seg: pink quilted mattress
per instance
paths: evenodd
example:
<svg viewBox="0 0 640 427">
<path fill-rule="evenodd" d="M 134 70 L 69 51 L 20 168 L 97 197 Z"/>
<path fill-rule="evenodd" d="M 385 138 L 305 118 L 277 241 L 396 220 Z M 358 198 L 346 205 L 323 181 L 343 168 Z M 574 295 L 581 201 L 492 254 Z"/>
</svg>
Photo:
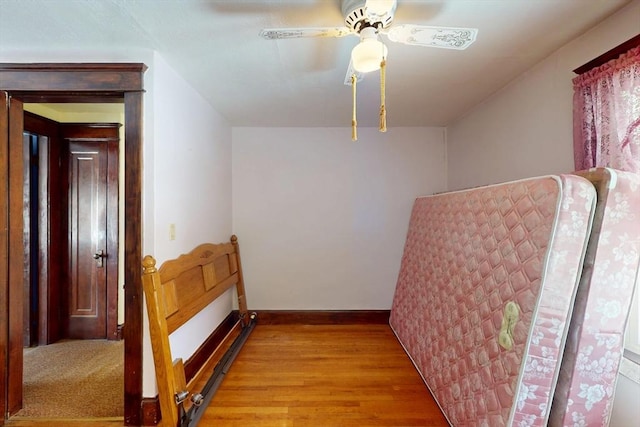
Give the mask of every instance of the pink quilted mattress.
<svg viewBox="0 0 640 427">
<path fill-rule="evenodd" d="M 603 168 L 576 172 L 593 182 L 597 190 L 598 199 L 591 236 L 585 258 L 583 271 L 575 303 L 557 387 L 554 395 L 549 424 L 553 426 L 605 426 L 609 424 L 618 371 L 623 354 L 624 334 L 640 261 L 640 175 Z"/>
<path fill-rule="evenodd" d="M 450 423 L 456 426 L 546 426 L 567 332 L 567 318 L 571 311 L 591 224 L 595 201 L 595 190 L 590 182 L 578 176 L 561 175 L 536 178 L 416 199 L 414 204 L 391 311 L 390 324 Z"/>
</svg>

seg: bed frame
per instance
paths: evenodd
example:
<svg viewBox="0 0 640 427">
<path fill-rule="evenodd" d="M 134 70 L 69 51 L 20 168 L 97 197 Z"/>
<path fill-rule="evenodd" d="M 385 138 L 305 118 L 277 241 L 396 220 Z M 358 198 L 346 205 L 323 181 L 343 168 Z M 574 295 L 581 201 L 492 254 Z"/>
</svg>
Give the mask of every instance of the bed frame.
<svg viewBox="0 0 640 427">
<path fill-rule="evenodd" d="M 237 237 L 233 235 L 228 243 L 202 244 L 189 253 L 165 262 L 157 269 L 154 257 L 146 256 L 142 262 L 144 270 L 142 280 L 148 313 L 150 334 L 161 415 L 160 426 L 192 426 L 196 425 L 232 362 L 255 325 L 256 315 L 248 313 Z M 180 358 L 173 360 L 170 346 L 169 335 L 183 325 L 218 297 L 234 286 L 237 294 L 238 310 L 237 320 L 229 332 L 192 378 L 188 379 L 185 374 L 185 365 Z M 215 325 L 203 325 L 213 330 Z"/>
</svg>

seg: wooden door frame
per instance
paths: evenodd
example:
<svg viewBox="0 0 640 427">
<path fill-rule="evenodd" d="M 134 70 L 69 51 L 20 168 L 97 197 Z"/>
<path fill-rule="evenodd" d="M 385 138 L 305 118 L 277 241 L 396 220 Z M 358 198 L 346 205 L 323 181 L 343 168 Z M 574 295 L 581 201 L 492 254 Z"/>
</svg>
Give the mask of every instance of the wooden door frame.
<svg viewBox="0 0 640 427">
<path fill-rule="evenodd" d="M 126 425 L 142 425 L 142 297 L 141 274 L 142 246 L 142 157 L 143 135 L 143 75 L 147 67 L 142 63 L 80 64 L 58 63 L 31 64 L 5 63 L 0 65 L 0 91 L 8 93 L 8 97 L 27 102 L 82 102 L 86 103 L 107 102 L 123 102 L 125 113 L 124 169 L 125 193 L 124 198 L 125 222 L 124 243 L 125 324 L 123 335 L 125 340 L 124 383 L 124 421 Z M 0 333 L 0 343 L 4 343 L 1 350 L 2 365 L 0 383 L 0 402 L 3 412 L 7 409 L 8 398 L 7 392 L 12 385 L 8 376 L 9 367 L 18 362 L 22 363 L 22 347 L 16 349 L 10 338 L 17 333 L 22 338 L 22 316 L 16 320 L 11 311 L 22 310 L 22 300 L 17 308 L 9 304 L 11 279 L 19 278 L 21 274 L 14 265 L 0 261 L 0 309 L 0 322 L 0 326 L 7 325 Z M 8 206 L 8 212 L 0 213 L 0 230 L 8 230 L 7 234 L 0 233 L 0 260 L 7 260 L 12 248 L 12 241 L 22 241 L 22 231 L 11 227 L 11 213 L 15 210 L 18 198 L 14 193 L 18 190 L 11 185 L 0 190 L 0 205 Z M 9 155 L 12 149 L 12 141 L 8 136 L 10 123 L 1 123 L 0 128 L 0 178 L 7 183 L 12 178 L 21 182 L 23 178 L 21 172 L 18 178 L 9 166 Z M 3 113 L 8 117 L 8 105 L 3 105 Z M 0 419 L 0 424 L 4 423 L 4 414 Z"/>
</svg>

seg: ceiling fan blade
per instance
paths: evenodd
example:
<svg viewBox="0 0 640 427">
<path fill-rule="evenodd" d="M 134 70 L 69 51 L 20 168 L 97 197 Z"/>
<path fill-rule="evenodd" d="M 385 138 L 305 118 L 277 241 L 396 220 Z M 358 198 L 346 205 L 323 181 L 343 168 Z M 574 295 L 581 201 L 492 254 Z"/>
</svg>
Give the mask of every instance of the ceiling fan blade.
<svg viewBox="0 0 640 427">
<path fill-rule="evenodd" d="M 268 29 L 264 29 L 260 31 L 259 35 L 264 38 L 269 40 L 295 38 L 318 37 L 343 37 L 354 33 L 346 27 L 319 27 L 317 28 L 290 28 Z"/>
<path fill-rule="evenodd" d="M 402 25 L 394 25 L 386 32 L 389 39 L 394 42 L 398 42 L 410 45 L 415 45 L 442 48 L 461 50 L 465 49 L 475 41 L 478 30 L 473 28 L 438 27 L 430 26 L 424 26 L 408 24 Z"/>
<path fill-rule="evenodd" d="M 344 84 L 351 87 L 352 83 L 351 79 L 354 74 L 356 77 L 356 82 L 359 82 L 363 80 L 364 74 L 358 71 L 356 71 L 351 60 L 350 60 L 345 77 Z"/>
</svg>

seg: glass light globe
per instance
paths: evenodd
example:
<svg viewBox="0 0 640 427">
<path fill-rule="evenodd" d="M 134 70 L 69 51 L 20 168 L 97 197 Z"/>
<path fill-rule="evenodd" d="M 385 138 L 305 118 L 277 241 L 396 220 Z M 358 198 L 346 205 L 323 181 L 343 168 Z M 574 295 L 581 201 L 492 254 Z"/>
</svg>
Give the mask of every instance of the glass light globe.
<svg viewBox="0 0 640 427">
<path fill-rule="evenodd" d="M 383 43 L 378 40 L 377 34 L 374 28 L 364 28 L 361 33 L 361 42 L 353 48 L 351 55 L 352 63 L 355 70 L 364 73 L 374 71 L 380 68 L 381 61 L 387 57 L 387 48 Z"/>
</svg>

